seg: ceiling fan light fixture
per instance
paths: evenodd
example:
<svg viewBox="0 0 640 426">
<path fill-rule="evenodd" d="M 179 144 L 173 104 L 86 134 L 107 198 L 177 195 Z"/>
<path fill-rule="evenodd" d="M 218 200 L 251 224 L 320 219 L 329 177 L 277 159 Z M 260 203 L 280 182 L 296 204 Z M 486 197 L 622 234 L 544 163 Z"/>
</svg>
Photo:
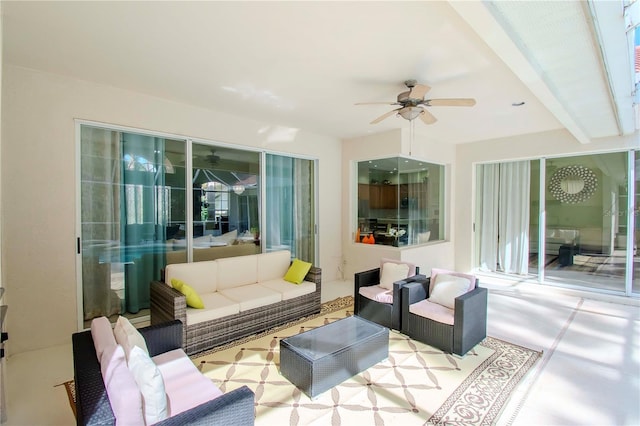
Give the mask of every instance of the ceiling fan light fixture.
<svg viewBox="0 0 640 426">
<path fill-rule="evenodd" d="M 410 121 L 418 117 L 423 111 L 423 109 L 419 107 L 413 106 L 408 106 L 403 108 L 398 111 L 398 114 L 405 119 Z"/>
<path fill-rule="evenodd" d="M 240 195 L 245 191 L 245 186 L 240 184 L 237 184 L 232 186 L 232 189 L 235 194 Z"/>
</svg>

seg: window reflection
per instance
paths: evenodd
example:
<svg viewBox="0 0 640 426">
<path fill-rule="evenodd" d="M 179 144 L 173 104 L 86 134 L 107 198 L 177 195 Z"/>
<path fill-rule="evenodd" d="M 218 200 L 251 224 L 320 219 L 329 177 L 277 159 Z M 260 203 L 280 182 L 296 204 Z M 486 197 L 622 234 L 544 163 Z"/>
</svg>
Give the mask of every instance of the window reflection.
<svg viewBox="0 0 640 426">
<path fill-rule="evenodd" d="M 358 243 L 388 245 L 396 247 L 421 244 L 444 239 L 443 224 L 440 218 L 443 211 L 443 204 L 444 166 L 412 158 L 394 157 L 390 158 L 362 161 L 358 163 L 358 212 L 356 238 Z"/>
</svg>

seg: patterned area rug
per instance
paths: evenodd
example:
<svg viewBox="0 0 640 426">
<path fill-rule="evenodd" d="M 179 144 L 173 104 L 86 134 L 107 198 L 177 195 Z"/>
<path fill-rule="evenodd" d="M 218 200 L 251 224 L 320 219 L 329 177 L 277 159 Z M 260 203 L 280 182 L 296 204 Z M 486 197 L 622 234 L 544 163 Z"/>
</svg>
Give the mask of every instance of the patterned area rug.
<svg viewBox="0 0 640 426">
<path fill-rule="evenodd" d="M 353 297 L 345 297 L 323 304 L 321 313 L 194 356 L 193 361 L 202 373 L 211 379 L 224 392 L 246 385 L 255 392 L 256 425 L 288 424 L 293 425 L 339 425 L 362 424 L 389 425 L 441 425 L 448 424 L 483 425 L 495 424 L 514 391 L 543 354 L 538 352 L 489 337 L 463 357 L 454 356 L 412 340 L 396 332 L 389 332 L 389 358 L 311 400 L 279 373 L 279 340 L 352 315 Z M 75 411 L 74 381 L 64 382 L 71 407 Z"/>
<path fill-rule="evenodd" d="M 458 424 L 475 425 L 494 424 L 515 388 L 540 357 L 541 353 L 489 337 L 463 357 L 449 355 L 395 332 L 390 333 L 388 359 L 372 367 L 313 399 L 311 399 L 279 374 L 279 340 L 352 315 L 352 297 L 337 301 L 348 306 L 327 312 L 298 324 L 274 330 L 259 336 L 195 357 L 194 363 L 225 392 L 246 385 L 256 393 L 256 425 L 287 424 L 292 425 L 323 424 L 340 425 L 361 424 L 392 425 Z"/>
</svg>

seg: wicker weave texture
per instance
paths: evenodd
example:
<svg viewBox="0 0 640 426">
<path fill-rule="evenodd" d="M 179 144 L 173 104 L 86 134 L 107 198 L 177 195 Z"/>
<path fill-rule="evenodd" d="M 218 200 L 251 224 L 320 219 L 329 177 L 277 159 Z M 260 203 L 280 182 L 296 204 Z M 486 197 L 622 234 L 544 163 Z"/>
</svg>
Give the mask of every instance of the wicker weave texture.
<svg viewBox="0 0 640 426">
<path fill-rule="evenodd" d="M 151 324 L 178 319 L 188 326 L 184 327 L 183 348 L 189 356 L 253 334 L 258 333 L 300 318 L 318 313 L 321 305 L 321 268 L 311 267 L 304 280 L 316 283 L 316 291 L 306 295 L 245 311 L 229 316 L 195 324 L 187 324 L 186 317 L 186 297 L 163 282 L 152 282 L 151 287 Z"/>
<path fill-rule="evenodd" d="M 284 339 L 280 341 L 280 364 L 281 374 L 311 398 L 313 398 L 372 366 L 382 361 L 388 357 L 388 350 L 389 330 L 385 327 L 377 326 L 365 335 L 338 348 L 320 356 L 308 356 L 309 347 L 303 348 L 296 345 L 308 346 L 303 341 L 291 339 Z M 334 335 L 335 331 L 324 326 L 314 330 L 316 341 L 335 342 Z M 335 322 L 346 321 L 364 321 L 357 317 L 351 317 Z"/>
</svg>

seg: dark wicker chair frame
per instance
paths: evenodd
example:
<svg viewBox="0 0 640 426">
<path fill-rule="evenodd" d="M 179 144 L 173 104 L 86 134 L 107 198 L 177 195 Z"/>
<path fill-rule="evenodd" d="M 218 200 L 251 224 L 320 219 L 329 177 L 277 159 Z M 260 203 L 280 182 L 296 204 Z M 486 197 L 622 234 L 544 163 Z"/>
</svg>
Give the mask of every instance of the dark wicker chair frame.
<svg viewBox="0 0 640 426">
<path fill-rule="evenodd" d="M 116 425 L 116 420 L 110 404 L 95 351 L 94 344 L 90 330 L 72 334 L 73 361 L 76 398 L 77 425 Z M 253 425 L 255 419 L 254 404 L 255 394 L 246 386 L 242 386 L 219 397 L 155 424 L 161 426 L 178 425 Z M 156 355 L 180 348 L 182 344 L 182 322 L 176 321 L 142 328 L 138 330 L 144 337 L 151 357 Z"/>
<path fill-rule="evenodd" d="M 380 283 L 380 267 L 355 274 L 354 301 L 354 314 L 371 321 L 377 323 L 390 329 L 401 330 L 401 296 L 400 289 L 406 284 L 419 279 L 427 279 L 422 275 L 416 275 L 407 279 L 395 282 L 393 286 L 393 304 L 383 303 L 372 300 L 359 294 L 359 289 L 363 287 L 377 285 Z M 416 274 L 420 272 L 416 266 Z"/>
<path fill-rule="evenodd" d="M 454 324 L 452 325 L 442 323 L 410 313 L 409 306 L 427 298 L 429 290 L 430 278 L 403 285 L 402 292 L 402 325 L 401 332 L 415 340 L 422 342 L 447 352 L 462 356 L 466 354 L 469 350 L 486 338 L 487 310 L 487 289 L 478 287 L 478 282 L 476 278 L 475 289 L 455 299 L 454 316 Z"/>
</svg>

